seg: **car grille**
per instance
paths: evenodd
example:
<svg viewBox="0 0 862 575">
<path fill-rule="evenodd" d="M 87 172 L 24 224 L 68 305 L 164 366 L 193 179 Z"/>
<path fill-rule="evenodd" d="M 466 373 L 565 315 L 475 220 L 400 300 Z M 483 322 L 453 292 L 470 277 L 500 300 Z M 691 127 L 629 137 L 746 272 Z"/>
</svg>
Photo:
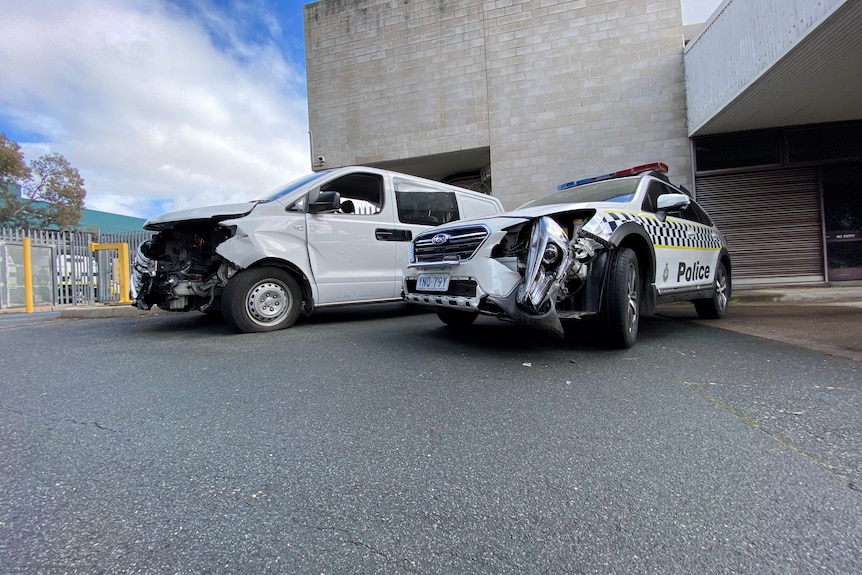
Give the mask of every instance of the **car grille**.
<svg viewBox="0 0 862 575">
<path fill-rule="evenodd" d="M 488 230 L 482 226 L 471 226 L 468 227 L 438 231 L 427 232 L 417 237 L 414 241 L 414 254 L 415 262 L 420 263 L 451 261 L 459 261 L 469 259 L 476 251 L 489 234 Z M 449 237 L 445 243 L 439 244 L 433 243 L 432 238 L 444 233 Z"/>
</svg>

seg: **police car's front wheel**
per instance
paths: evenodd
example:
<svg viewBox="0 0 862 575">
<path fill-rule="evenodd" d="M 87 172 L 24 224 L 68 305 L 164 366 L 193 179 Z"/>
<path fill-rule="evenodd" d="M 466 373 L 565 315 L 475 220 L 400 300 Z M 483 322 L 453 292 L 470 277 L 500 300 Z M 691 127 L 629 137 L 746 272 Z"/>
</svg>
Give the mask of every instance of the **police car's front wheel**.
<svg viewBox="0 0 862 575">
<path fill-rule="evenodd" d="M 719 262 L 716 271 L 716 275 L 714 283 L 714 294 L 712 298 L 699 300 L 694 300 L 695 309 L 699 317 L 705 319 L 719 319 L 725 316 L 730 299 L 731 291 L 730 277 L 723 262 Z"/>
<path fill-rule="evenodd" d="M 610 267 L 607 288 L 603 298 L 600 315 L 601 331 L 605 342 L 608 346 L 616 348 L 628 348 L 633 346 L 637 338 L 640 314 L 641 289 L 637 257 L 634 251 L 629 248 L 621 248 L 617 253 Z"/>
</svg>

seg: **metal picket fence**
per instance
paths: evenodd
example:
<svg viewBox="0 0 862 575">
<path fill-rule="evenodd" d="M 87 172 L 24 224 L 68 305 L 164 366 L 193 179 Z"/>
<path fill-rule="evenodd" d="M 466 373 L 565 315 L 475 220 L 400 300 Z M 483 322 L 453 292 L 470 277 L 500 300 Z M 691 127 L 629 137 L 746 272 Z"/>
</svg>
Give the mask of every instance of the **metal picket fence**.
<svg viewBox="0 0 862 575">
<path fill-rule="evenodd" d="M 22 307 L 26 305 L 25 298 L 23 244 L 24 238 L 30 238 L 32 267 L 34 304 L 39 305 L 92 305 L 96 302 L 118 301 L 120 297 L 118 260 L 116 250 L 91 252 L 90 243 L 128 243 L 131 256 L 140 243 L 150 238 L 153 233 L 142 230 L 119 233 L 77 232 L 0 227 L 0 308 Z"/>
</svg>

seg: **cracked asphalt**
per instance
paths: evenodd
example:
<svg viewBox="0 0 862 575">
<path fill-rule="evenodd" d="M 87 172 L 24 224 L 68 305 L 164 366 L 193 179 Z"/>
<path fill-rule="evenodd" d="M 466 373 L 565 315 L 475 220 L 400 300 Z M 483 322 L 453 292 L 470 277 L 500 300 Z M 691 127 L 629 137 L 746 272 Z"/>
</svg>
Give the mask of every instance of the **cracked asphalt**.
<svg viewBox="0 0 862 575">
<path fill-rule="evenodd" d="M 70 321 L 53 315 L 24 323 L 0 323 L 0 570 L 8 574 L 55 573 L 851 573 L 862 571 L 862 408 L 860 363 L 844 355 L 720 328 L 721 322 L 701 322 L 678 306 L 643 321 L 639 343 L 631 350 L 609 351 L 589 346 L 589 337 L 562 341 L 485 318 L 461 333 L 444 328 L 433 314 L 413 313 L 398 304 L 322 312 L 281 333 L 237 335 L 200 313 Z"/>
</svg>

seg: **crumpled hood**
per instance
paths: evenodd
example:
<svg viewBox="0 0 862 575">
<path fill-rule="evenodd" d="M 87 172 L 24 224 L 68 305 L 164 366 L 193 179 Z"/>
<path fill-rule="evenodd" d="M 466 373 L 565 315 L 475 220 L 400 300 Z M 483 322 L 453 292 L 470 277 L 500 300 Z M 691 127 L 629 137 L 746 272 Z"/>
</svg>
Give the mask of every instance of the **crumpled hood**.
<svg viewBox="0 0 862 575">
<path fill-rule="evenodd" d="M 511 217 L 522 217 L 531 219 L 551 215 L 562 212 L 569 212 L 579 210 L 594 209 L 607 206 L 619 208 L 622 204 L 616 203 L 611 204 L 599 202 L 591 202 L 589 203 L 574 203 L 552 204 L 529 207 L 523 207 L 505 213 L 504 215 Z"/>
<path fill-rule="evenodd" d="M 531 207 L 521 208 L 491 216 L 460 220 L 438 226 L 432 229 L 441 231 L 451 227 L 463 227 L 468 225 L 483 224 L 492 229 L 500 229 L 529 220 L 536 219 L 563 211 L 571 211 L 593 209 L 602 203 L 571 203 L 569 204 L 553 204 Z M 608 204 L 613 207 L 617 207 L 621 204 Z"/>
<path fill-rule="evenodd" d="M 247 202 L 194 208 L 165 213 L 147 220 L 143 227 L 149 230 L 162 230 L 171 228 L 174 224 L 200 220 L 213 220 L 217 221 L 241 217 L 251 212 L 258 202 L 251 201 Z"/>
<path fill-rule="evenodd" d="M 462 228 L 474 225 L 485 225 L 492 229 L 500 229 L 526 221 L 530 219 L 510 212 L 496 215 L 459 220 L 437 226 L 428 230 L 421 232 L 421 235 L 426 235 L 431 231 L 437 232 L 452 228 Z"/>
</svg>

